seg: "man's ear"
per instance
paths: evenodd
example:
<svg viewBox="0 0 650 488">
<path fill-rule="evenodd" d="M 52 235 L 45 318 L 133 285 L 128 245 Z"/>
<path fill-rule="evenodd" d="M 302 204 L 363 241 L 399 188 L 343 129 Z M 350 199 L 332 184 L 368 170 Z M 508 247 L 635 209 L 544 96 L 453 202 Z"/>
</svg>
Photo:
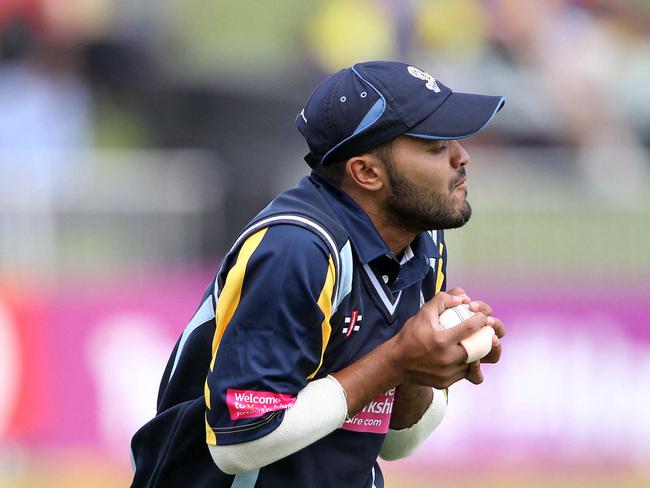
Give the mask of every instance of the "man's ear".
<svg viewBox="0 0 650 488">
<path fill-rule="evenodd" d="M 386 186 L 386 172 L 383 164 L 373 153 L 365 153 L 354 157 L 347 160 L 346 165 L 346 172 L 348 176 L 348 183 L 357 187 L 357 188 L 375 192 L 380 190 Z"/>
</svg>

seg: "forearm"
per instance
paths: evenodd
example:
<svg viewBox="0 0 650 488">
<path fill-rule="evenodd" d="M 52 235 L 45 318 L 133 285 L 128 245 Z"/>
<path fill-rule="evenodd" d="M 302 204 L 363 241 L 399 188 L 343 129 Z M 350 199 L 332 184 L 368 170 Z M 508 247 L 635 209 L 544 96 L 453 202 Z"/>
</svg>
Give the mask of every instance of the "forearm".
<svg viewBox="0 0 650 488">
<path fill-rule="evenodd" d="M 395 361 L 396 356 L 393 343 L 388 341 L 375 349 L 362 358 L 332 375 L 334 378 L 325 378 L 311 382 L 300 392 L 294 405 L 286 411 L 282 422 L 277 429 L 261 438 L 240 444 L 220 446 L 209 446 L 212 457 L 222 471 L 233 474 L 259 468 L 283 458 L 317 441 L 342 425 L 347 415 L 352 416 L 380 394 L 396 386 L 401 380 Z"/>
<path fill-rule="evenodd" d="M 398 365 L 399 354 L 395 351 L 394 340 L 390 340 L 376 348 L 362 358 L 339 371 L 332 374 L 343 388 L 346 393 L 348 415 L 352 416 L 359 412 L 366 404 L 381 394 L 402 383 L 401 371 Z"/>
<path fill-rule="evenodd" d="M 211 446 L 210 451 L 217 465 L 226 472 L 232 473 L 255 469 L 287 456 L 311 444 L 341 426 L 347 416 L 354 416 L 371 400 L 397 386 L 408 383 L 445 388 L 467 376 L 467 366 L 463 361 L 468 355 L 458 342 L 484 325 L 485 316 L 477 314 L 451 330 L 443 330 L 436 326 L 438 315 L 446 308 L 459 304 L 462 299 L 439 292 L 434 299 L 426 303 L 415 316 L 408 320 L 400 332 L 353 363 L 331 375 L 335 380 L 324 378 L 308 384 L 301 392 L 295 404 L 288 409 L 280 426 L 274 431 L 259 439 L 231 446 Z M 424 390 L 413 390 L 409 392 L 408 387 L 403 393 L 405 403 L 412 394 L 418 399 L 413 410 L 399 415 L 395 425 L 408 425 L 417 417 L 426 401 Z M 327 382 L 329 387 L 334 389 L 320 401 L 304 402 L 305 394 L 321 381 Z M 435 397 L 423 416 L 412 428 L 420 432 L 431 432 L 432 428 L 420 429 L 419 424 L 429 424 L 436 416 L 428 416 L 429 411 L 435 412 L 439 403 Z M 403 438 L 411 429 L 393 430 L 401 434 L 397 437 Z M 326 399 L 334 395 L 337 399 L 332 407 Z M 304 425 L 305 419 L 314 425 Z M 314 406 L 305 409 L 306 403 Z"/>
<path fill-rule="evenodd" d="M 431 403 L 433 396 L 433 391 L 431 387 L 408 384 L 401 384 L 396 389 L 395 396 L 391 418 L 390 429 L 404 429 L 418 422 Z"/>
<path fill-rule="evenodd" d="M 385 460 L 393 460 L 400 459 L 409 455 L 430 435 L 441 422 L 446 412 L 447 404 L 447 392 L 443 390 L 436 390 L 429 388 L 432 399 L 425 409 L 420 418 L 414 423 L 404 428 L 395 428 L 392 422 L 381 449 L 380 453 L 380 457 Z"/>
<path fill-rule="evenodd" d="M 229 474 L 234 474 L 254 470 L 283 458 L 315 442 L 341 426 L 346 416 L 345 393 L 337 382 L 329 377 L 310 382 L 298 395 L 295 404 L 286 411 L 282 423 L 272 432 L 258 439 L 240 444 L 208 446 L 214 461 L 221 470 Z"/>
</svg>

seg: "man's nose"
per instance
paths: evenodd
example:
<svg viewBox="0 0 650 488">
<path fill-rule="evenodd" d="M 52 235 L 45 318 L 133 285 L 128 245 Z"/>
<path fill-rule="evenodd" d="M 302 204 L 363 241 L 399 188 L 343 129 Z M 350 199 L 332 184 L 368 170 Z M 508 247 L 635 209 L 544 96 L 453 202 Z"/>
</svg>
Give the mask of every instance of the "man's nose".
<svg viewBox="0 0 650 488">
<path fill-rule="evenodd" d="M 470 163 L 470 157 L 468 153 L 459 142 L 454 140 L 455 141 L 450 141 L 452 149 L 451 165 L 455 168 L 463 167 Z"/>
</svg>

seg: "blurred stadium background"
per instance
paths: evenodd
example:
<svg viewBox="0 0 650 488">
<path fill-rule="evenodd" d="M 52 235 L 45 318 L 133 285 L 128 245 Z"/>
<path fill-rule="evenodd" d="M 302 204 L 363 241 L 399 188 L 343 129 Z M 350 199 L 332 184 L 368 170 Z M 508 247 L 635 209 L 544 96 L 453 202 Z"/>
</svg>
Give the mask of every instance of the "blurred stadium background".
<svg viewBox="0 0 650 488">
<path fill-rule="evenodd" d="M 0 487 L 120 487 L 130 484 L 129 441 L 134 431 L 154 414 L 157 385 L 167 357 L 228 246 L 242 226 L 278 192 L 293 185 L 308 169 L 302 161 L 306 148 L 292 121 L 313 87 L 325 74 L 361 60 L 395 58 L 419 65 L 455 89 L 507 95 L 508 103 L 491 130 L 470 140 L 470 197 L 476 214 L 465 230 L 450 232 L 449 282 L 491 302 L 508 327 L 504 357 L 499 367 L 486 367 L 486 381 L 480 388 L 461 384 L 452 387 L 448 419 L 411 459 L 385 464 L 388 486 L 650 487 L 650 257 L 650 94 L 650 3 L 646 0 L 339 0 L 230 2 L 221 0 L 0 0 Z"/>
</svg>

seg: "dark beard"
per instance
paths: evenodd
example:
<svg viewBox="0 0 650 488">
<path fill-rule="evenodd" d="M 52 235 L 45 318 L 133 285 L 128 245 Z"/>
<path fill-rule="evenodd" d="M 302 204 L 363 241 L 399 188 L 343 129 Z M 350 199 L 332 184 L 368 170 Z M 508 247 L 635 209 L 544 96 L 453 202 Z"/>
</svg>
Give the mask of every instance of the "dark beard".
<svg viewBox="0 0 650 488">
<path fill-rule="evenodd" d="M 450 204 L 450 194 L 455 185 L 465 176 L 465 167 L 460 168 L 457 176 L 449 184 L 449 195 L 424 189 L 408 181 L 396 173 L 393 161 L 384 161 L 391 188 L 391 192 L 385 204 L 385 217 L 391 225 L 413 232 L 421 232 L 429 230 L 448 229 L 461 227 L 471 218 L 472 210 L 466 199 L 460 210 L 453 208 Z"/>
</svg>

